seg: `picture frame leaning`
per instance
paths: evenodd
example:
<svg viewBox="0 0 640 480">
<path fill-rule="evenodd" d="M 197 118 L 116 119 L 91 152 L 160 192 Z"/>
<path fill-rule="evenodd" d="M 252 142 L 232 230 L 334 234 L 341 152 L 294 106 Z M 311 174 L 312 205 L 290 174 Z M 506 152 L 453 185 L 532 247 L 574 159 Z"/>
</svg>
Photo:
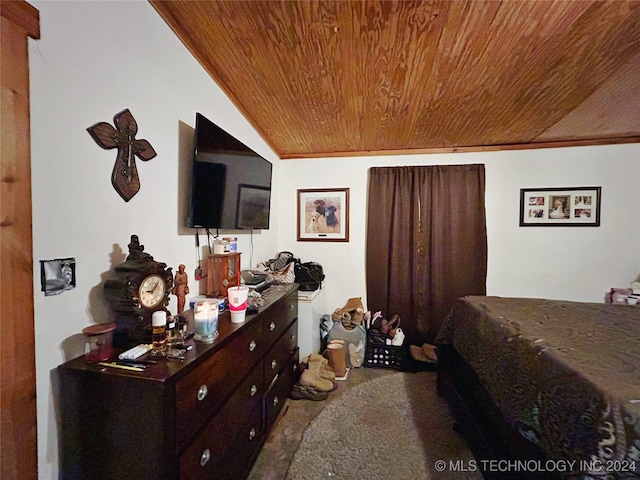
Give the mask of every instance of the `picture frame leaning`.
<svg viewBox="0 0 640 480">
<path fill-rule="evenodd" d="M 297 241 L 322 241 L 349 242 L 349 188 L 334 188 L 332 189 L 297 189 Z"/>
<path fill-rule="evenodd" d="M 591 226 L 596 227 L 600 225 L 601 187 L 597 186 L 589 187 L 539 188 L 521 188 L 520 193 L 520 226 Z"/>
</svg>

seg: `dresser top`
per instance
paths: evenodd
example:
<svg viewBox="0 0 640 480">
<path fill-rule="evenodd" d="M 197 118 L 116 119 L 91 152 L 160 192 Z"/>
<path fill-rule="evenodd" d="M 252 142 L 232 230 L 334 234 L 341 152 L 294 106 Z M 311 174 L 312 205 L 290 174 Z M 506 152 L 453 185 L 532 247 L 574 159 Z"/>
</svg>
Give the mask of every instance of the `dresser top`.
<svg viewBox="0 0 640 480">
<path fill-rule="evenodd" d="M 86 361 L 84 356 L 73 359 L 59 366 L 62 370 L 76 370 L 103 374 L 105 379 L 112 377 L 120 381 L 129 378 L 133 381 L 145 381 L 162 383 L 179 379 L 191 371 L 205 358 L 211 356 L 243 331 L 251 328 L 261 321 L 264 315 L 268 314 L 269 310 L 297 290 L 297 284 L 287 284 L 285 285 L 273 285 L 268 289 L 262 292 L 263 303 L 256 314 L 247 314 L 246 319 L 243 323 L 236 324 L 231 322 L 228 310 L 220 313 L 218 323 L 218 337 L 211 343 L 198 342 L 192 338 L 185 343 L 194 347 L 186 352 L 184 360 L 180 361 L 163 359 L 154 364 L 148 365 L 144 372 L 139 372 L 107 367 Z M 193 328 L 192 312 L 188 309 L 185 313 L 190 323 L 190 328 Z M 115 350 L 114 358 L 107 361 L 115 361 L 121 350 Z M 150 359 L 148 354 L 138 360 Z"/>
</svg>

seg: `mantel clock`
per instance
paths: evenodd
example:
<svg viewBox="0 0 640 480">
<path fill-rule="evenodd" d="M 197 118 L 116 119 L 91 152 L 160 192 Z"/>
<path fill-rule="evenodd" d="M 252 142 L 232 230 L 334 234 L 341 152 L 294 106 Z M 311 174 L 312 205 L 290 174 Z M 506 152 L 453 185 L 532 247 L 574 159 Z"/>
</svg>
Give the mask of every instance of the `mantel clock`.
<svg viewBox="0 0 640 480">
<path fill-rule="evenodd" d="M 129 342 L 136 343 L 150 343 L 150 334 L 151 318 L 154 311 L 165 310 L 169 302 L 169 296 L 173 283 L 172 269 L 167 267 L 166 263 L 155 261 L 152 256 L 144 251 L 144 245 L 141 245 L 137 235 L 132 235 L 128 246 L 129 254 L 124 262 L 114 268 L 115 274 L 113 278 L 106 280 L 104 287 L 104 293 L 106 298 L 116 315 L 115 320 L 117 327 L 115 342 L 120 347 Z"/>
</svg>

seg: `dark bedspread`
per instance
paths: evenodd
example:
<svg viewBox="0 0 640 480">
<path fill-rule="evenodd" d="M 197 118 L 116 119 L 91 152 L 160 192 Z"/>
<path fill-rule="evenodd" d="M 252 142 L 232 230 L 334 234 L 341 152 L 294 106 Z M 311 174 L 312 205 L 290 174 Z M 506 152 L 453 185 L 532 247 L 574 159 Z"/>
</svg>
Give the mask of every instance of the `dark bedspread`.
<svg viewBox="0 0 640 480">
<path fill-rule="evenodd" d="M 507 420 L 524 436 L 541 447 L 551 459 L 575 461 L 587 478 L 637 478 L 640 473 L 640 308 L 633 306 L 535 299 L 470 296 L 457 300 L 438 336 L 437 343 L 450 343 L 475 371 Z"/>
</svg>

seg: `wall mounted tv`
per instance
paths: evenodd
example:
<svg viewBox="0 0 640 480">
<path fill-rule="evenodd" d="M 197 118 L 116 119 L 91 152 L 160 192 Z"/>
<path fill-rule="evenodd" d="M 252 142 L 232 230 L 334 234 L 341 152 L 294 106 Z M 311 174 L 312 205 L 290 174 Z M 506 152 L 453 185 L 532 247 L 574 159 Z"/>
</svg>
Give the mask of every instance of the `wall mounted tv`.
<svg viewBox="0 0 640 480">
<path fill-rule="evenodd" d="M 196 113 L 195 142 L 195 152 L 193 165 L 192 196 L 187 226 L 195 228 L 238 229 L 269 229 L 272 167 L 271 163 L 199 113 Z"/>
</svg>

